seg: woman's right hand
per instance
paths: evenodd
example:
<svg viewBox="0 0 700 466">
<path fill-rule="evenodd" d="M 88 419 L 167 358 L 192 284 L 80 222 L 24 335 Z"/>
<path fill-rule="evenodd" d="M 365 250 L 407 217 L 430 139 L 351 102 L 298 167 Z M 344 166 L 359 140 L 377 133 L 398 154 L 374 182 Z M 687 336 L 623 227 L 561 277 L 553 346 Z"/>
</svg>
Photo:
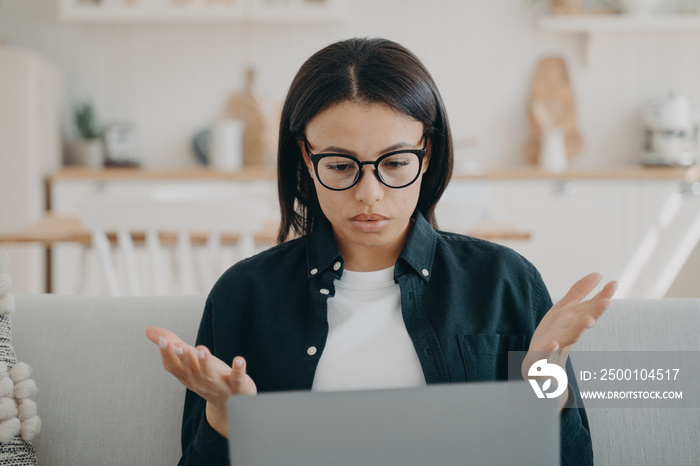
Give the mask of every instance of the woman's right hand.
<svg viewBox="0 0 700 466">
<path fill-rule="evenodd" d="M 190 390 L 196 393 L 207 401 L 206 412 L 207 420 L 212 427 L 223 436 L 227 438 L 226 403 L 230 395 L 253 395 L 257 393 L 256 385 L 246 372 L 246 361 L 240 356 L 235 357 L 231 366 L 212 355 L 208 348 L 201 346 L 194 347 L 185 343 L 174 333 L 158 327 L 148 327 L 145 332 L 146 338 L 159 345 L 163 367 L 175 377 Z"/>
</svg>

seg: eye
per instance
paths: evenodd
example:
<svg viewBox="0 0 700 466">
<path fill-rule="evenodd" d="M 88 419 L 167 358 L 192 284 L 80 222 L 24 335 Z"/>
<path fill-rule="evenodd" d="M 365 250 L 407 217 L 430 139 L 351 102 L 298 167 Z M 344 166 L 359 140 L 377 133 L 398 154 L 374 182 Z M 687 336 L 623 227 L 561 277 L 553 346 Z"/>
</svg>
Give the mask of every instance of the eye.
<svg viewBox="0 0 700 466">
<path fill-rule="evenodd" d="M 354 164 L 353 164 L 349 162 L 343 162 L 326 162 L 324 167 L 328 170 L 339 172 L 347 171 L 352 169 Z"/>
<path fill-rule="evenodd" d="M 409 164 L 411 162 L 405 161 L 389 161 L 384 163 L 385 166 L 395 168 L 405 166 Z"/>
<path fill-rule="evenodd" d="M 382 168 L 391 169 L 399 169 L 410 165 L 415 157 L 412 156 L 412 154 L 397 154 L 382 160 L 381 164 Z"/>
</svg>

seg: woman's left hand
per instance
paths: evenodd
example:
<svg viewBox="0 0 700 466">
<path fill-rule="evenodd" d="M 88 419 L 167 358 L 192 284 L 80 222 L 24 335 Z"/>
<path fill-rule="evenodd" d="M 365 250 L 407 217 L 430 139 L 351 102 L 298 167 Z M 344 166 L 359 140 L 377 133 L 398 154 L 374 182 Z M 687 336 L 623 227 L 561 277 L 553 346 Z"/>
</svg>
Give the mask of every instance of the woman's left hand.
<svg viewBox="0 0 700 466">
<path fill-rule="evenodd" d="M 555 304 L 544 316 L 535 330 L 522 369 L 525 378 L 530 367 L 536 360 L 543 358 L 543 353 L 548 353 L 548 362 L 556 364 L 565 369 L 567 359 L 571 346 L 578 341 L 584 331 L 592 327 L 600 316 L 610 307 L 612 297 L 617 287 L 617 281 L 612 281 L 606 284 L 601 291 L 591 299 L 584 301 L 587 295 L 592 292 L 602 279 L 601 275 L 597 273 L 592 273 L 577 281 L 563 298 Z M 568 398 L 568 389 L 559 399 L 560 410 L 565 405 Z"/>
</svg>

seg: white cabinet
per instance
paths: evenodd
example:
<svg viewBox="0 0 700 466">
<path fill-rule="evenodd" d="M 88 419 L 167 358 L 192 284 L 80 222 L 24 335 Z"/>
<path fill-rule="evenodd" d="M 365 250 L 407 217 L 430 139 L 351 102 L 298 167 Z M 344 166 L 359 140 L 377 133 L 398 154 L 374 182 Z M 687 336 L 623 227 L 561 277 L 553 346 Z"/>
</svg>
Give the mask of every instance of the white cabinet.
<svg viewBox="0 0 700 466">
<path fill-rule="evenodd" d="M 344 0 L 60 0 L 59 18 L 64 21 L 81 22 L 243 22 L 255 23 L 276 22 L 317 22 L 338 21 L 343 18 Z"/>
<path fill-rule="evenodd" d="M 534 264 L 541 273 L 554 300 L 561 298 L 578 279 L 592 272 L 600 272 L 606 280 L 619 280 L 618 298 L 664 297 L 676 280 L 700 239 L 700 196 L 691 192 L 688 185 L 676 180 L 659 181 L 631 179 L 598 180 L 592 179 L 534 179 L 530 180 L 491 180 L 487 182 L 471 180 L 454 180 L 450 197 L 458 192 L 475 198 L 468 205 L 477 206 L 479 218 L 507 224 L 531 236 L 526 240 L 498 240 L 503 244 L 514 249 Z M 676 292 L 689 295 L 689 290 Z"/>
<path fill-rule="evenodd" d="M 561 297 L 576 280 L 591 272 L 600 272 L 607 279 L 618 279 L 631 250 L 632 244 L 638 240 L 635 228 L 635 193 L 639 187 L 634 182 L 624 181 L 609 182 L 595 181 L 543 181 L 494 182 L 493 205 L 493 216 L 507 221 L 519 229 L 529 232 L 531 236 L 530 240 L 504 242 L 528 259 L 538 268 L 554 299 Z"/>
<path fill-rule="evenodd" d="M 697 282 L 680 274 L 690 273 L 699 266 L 688 262 L 693 257 L 697 257 L 697 251 L 700 240 L 700 184 L 657 182 L 644 183 L 640 193 L 639 204 L 644 207 L 639 213 L 640 218 L 639 225 L 640 238 L 636 243 L 621 277 L 620 292 L 626 296 L 642 298 L 657 298 L 671 295 L 692 296 L 699 296 Z M 677 281 L 687 285 L 676 286 L 674 293 L 668 293 Z"/>
</svg>

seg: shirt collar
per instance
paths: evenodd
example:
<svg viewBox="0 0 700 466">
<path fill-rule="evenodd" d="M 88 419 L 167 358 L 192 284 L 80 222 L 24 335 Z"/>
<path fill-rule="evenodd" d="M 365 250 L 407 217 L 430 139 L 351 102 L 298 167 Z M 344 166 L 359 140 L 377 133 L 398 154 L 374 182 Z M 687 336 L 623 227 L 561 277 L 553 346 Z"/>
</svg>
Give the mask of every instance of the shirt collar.
<svg viewBox="0 0 700 466">
<path fill-rule="evenodd" d="M 342 271 L 344 263 L 336 244 L 330 223 L 325 219 L 320 221 L 318 227 L 312 234 L 307 237 L 307 278 L 313 278 L 331 266 L 338 278 L 342 275 Z M 335 266 L 336 262 L 340 262 L 340 266 Z"/>
<path fill-rule="evenodd" d="M 430 280 L 437 241 L 437 233 L 420 212 L 416 211 L 413 217 L 413 226 L 408 239 L 398 259 L 395 270 L 395 278 L 412 270 L 426 282 Z M 315 232 L 307 237 L 307 278 L 314 278 L 330 267 L 339 279 L 342 274 L 344 261 L 336 245 L 331 225 L 328 221 L 322 220 Z"/>
<path fill-rule="evenodd" d="M 438 237 L 437 233 L 424 217 L 420 211 L 416 211 L 413 218 L 414 224 L 407 241 L 399 257 L 395 271 L 395 276 L 397 277 L 407 272 L 406 265 L 422 278 L 426 282 L 430 280 Z"/>
</svg>

